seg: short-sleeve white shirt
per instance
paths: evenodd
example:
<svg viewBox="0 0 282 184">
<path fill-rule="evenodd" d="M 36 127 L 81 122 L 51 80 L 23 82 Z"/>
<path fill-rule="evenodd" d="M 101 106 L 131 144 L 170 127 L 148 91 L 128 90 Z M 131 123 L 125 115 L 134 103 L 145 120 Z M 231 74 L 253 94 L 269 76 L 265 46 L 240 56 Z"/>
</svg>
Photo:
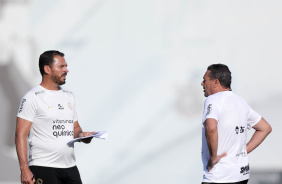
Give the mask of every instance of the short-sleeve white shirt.
<svg viewBox="0 0 282 184">
<path fill-rule="evenodd" d="M 249 179 L 249 167 L 248 158 L 246 150 L 247 133 L 247 129 L 253 126 L 261 120 L 261 116 L 250 107 L 244 99 L 230 91 L 225 91 L 216 93 L 207 97 L 205 101 L 202 123 L 203 123 L 202 130 L 202 158 L 204 170 L 203 182 L 216 182 L 220 183 L 231 182 L 237 182 Z M 217 126 L 218 130 L 218 145 L 217 156 L 227 152 L 227 156 L 223 157 L 208 173 L 207 168 L 207 164 L 210 158 L 205 132 L 204 123 L 208 118 L 213 118 L 218 122 Z"/>
<path fill-rule="evenodd" d="M 23 98 L 20 105 L 17 117 L 33 122 L 28 136 L 29 154 L 29 165 L 43 166 L 48 167 L 63 168 L 67 168 L 75 166 L 75 159 L 73 145 L 67 145 L 68 141 L 73 140 L 74 123 L 77 119 L 74 97 L 71 91 L 61 89 L 57 91 L 52 90 L 48 90 L 39 85 L 29 91 Z"/>
</svg>

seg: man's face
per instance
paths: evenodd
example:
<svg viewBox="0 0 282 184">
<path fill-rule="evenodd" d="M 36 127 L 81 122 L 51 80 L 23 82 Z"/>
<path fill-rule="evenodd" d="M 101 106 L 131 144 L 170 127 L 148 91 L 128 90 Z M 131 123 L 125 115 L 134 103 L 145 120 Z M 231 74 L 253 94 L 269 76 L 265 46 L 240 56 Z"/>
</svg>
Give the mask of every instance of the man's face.
<svg viewBox="0 0 282 184">
<path fill-rule="evenodd" d="M 208 97 L 208 96 L 213 94 L 212 92 L 213 88 L 214 80 L 211 80 L 209 76 L 209 75 L 211 71 L 209 70 L 207 70 L 203 78 L 203 80 L 201 84 L 203 86 L 204 92 L 204 96 L 207 97 Z"/>
<path fill-rule="evenodd" d="M 66 80 L 66 76 L 68 72 L 69 72 L 67 68 L 67 64 L 64 58 L 65 57 L 63 57 L 56 55 L 55 57 L 54 55 L 54 60 L 51 67 L 51 78 L 53 82 L 59 85 L 61 85 L 65 84 Z"/>
</svg>

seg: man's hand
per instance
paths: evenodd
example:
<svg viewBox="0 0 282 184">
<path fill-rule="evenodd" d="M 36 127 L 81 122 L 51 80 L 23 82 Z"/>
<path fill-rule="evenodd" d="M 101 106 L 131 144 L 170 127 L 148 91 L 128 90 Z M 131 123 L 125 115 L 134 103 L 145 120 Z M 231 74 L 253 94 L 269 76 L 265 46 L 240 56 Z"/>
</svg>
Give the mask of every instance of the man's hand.
<svg viewBox="0 0 282 184">
<path fill-rule="evenodd" d="M 33 184 L 35 183 L 35 179 L 33 174 L 30 170 L 29 168 L 24 168 L 26 169 L 21 170 L 21 184 Z"/>
<path fill-rule="evenodd" d="M 78 137 L 87 137 L 97 132 L 82 132 L 80 133 L 79 133 Z M 93 137 L 89 137 L 91 138 L 82 139 L 81 141 L 84 143 L 89 144 L 91 141 Z"/>
<path fill-rule="evenodd" d="M 74 138 L 85 137 L 87 137 L 94 133 L 97 133 L 95 132 L 83 132 L 77 120 L 75 123 L 74 121 Z M 87 144 L 90 143 L 93 137 L 89 137 L 91 138 L 82 139 L 81 141 Z"/>
<path fill-rule="evenodd" d="M 211 157 L 210 160 L 208 161 L 207 168 L 208 172 L 210 172 L 210 171 L 213 167 L 219 160 L 227 155 L 227 153 L 224 153 L 224 154 L 217 156 L 213 159 Z"/>
</svg>

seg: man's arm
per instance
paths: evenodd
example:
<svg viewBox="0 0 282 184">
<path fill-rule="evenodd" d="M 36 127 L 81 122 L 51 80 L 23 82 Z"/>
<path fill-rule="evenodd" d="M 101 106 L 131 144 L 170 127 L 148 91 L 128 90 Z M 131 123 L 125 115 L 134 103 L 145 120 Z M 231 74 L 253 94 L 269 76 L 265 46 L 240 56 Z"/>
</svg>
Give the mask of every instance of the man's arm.
<svg viewBox="0 0 282 184">
<path fill-rule="evenodd" d="M 83 132 L 77 120 L 75 123 L 74 121 L 74 138 L 82 137 L 86 137 L 91 135 L 92 134 L 96 132 Z M 87 144 L 90 143 L 93 137 L 85 139 L 83 139 L 81 141 Z"/>
<path fill-rule="evenodd" d="M 32 123 L 33 122 L 28 121 L 18 117 L 17 119 L 17 123 L 15 137 L 15 141 L 18 158 L 20 166 L 21 174 L 21 182 L 24 183 L 33 184 L 35 181 L 35 179 L 33 179 L 33 173 L 30 171 L 28 163 L 27 152 L 27 143 L 26 139 L 31 127 Z"/>
<path fill-rule="evenodd" d="M 251 139 L 247 144 L 247 153 L 249 153 L 254 150 L 257 146 L 259 146 L 272 130 L 271 126 L 268 123 L 264 118 L 260 118 L 262 119 L 255 125 L 252 127 L 255 129 L 255 133 L 253 135 Z"/>
<path fill-rule="evenodd" d="M 209 172 L 216 163 L 223 157 L 227 155 L 226 153 L 223 154 L 218 156 L 217 154 L 218 144 L 218 136 L 217 123 L 218 123 L 215 119 L 211 118 L 207 118 L 205 122 L 205 133 L 208 147 L 210 155 L 210 159 L 207 166 L 208 172 Z"/>
</svg>

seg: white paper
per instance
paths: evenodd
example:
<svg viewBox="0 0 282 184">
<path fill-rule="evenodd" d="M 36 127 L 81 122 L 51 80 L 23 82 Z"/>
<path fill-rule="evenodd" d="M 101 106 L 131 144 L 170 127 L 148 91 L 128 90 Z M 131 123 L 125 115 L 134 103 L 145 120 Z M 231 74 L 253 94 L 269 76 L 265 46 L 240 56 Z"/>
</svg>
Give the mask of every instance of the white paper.
<svg viewBox="0 0 282 184">
<path fill-rule="evenodd" d="M 82 139 L 84 139 L 92 137 L 102 139 L 106 139 L 108 137 L 108 133 L 105 131 L 99 131 L 95 133 L 94 133 L 89 136 L 85 137 L 82 137 L 76 138 L 72 140 L 67 143 L 68 145 L 78 141 Z"/>
</svg>

